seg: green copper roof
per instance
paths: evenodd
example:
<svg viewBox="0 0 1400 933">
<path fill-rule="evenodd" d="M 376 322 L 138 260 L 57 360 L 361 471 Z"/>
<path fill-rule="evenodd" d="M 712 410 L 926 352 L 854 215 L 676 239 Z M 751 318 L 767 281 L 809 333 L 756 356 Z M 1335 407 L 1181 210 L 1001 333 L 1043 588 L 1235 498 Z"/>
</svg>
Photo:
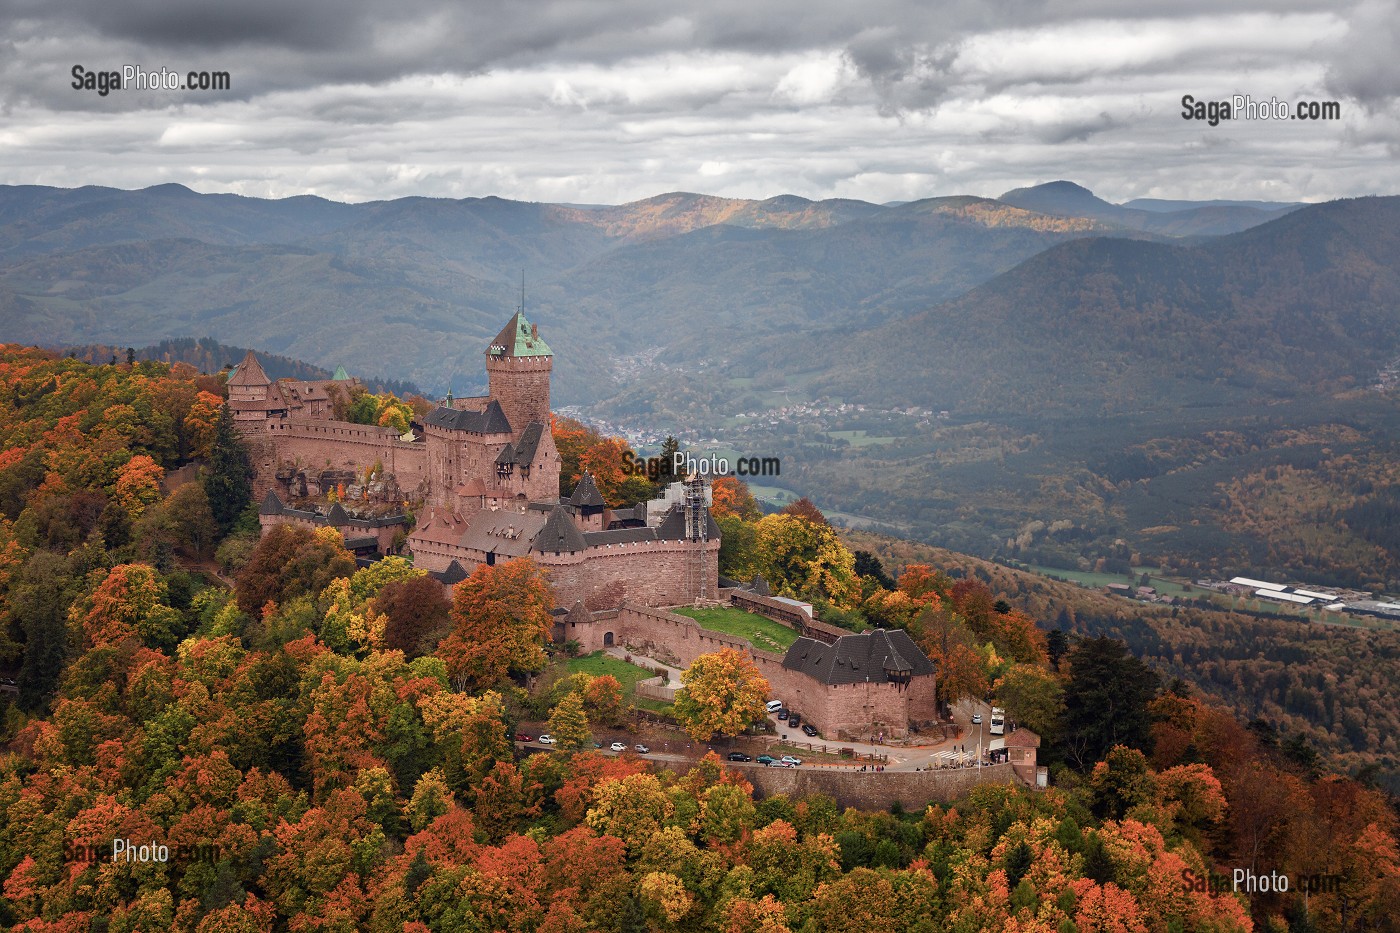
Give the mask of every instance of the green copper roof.
<svg viewBox="0 0 1400 933">
<path fill-rule="evenodd" d="M 527 320 L 522 312 L 517 312 L 492 342 L 488 350 L 488 355 L 500 357 L 533 357 L 552 356 L 552 351 L 538 334 L 535 327 Z"/>
<path fill-rule="evenodd" d="M 349 376 L 343 365 L 337 366 L 332 379 L 339 381 L 344 381 L 349 380 Z"/>
</svg>

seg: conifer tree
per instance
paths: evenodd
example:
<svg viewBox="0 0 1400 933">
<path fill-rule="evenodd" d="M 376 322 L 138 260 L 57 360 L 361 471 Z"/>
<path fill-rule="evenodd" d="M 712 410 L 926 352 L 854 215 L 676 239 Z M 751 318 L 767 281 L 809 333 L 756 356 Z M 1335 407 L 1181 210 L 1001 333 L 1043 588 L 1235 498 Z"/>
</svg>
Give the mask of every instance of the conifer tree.
<svg viewBox="0 0 1400 933">
<path fill-rule="evenodd" d="M 244 510 L 250 503 L 252 493 L 251 480 L 253 472 L 246 450 L 235 430 L 229 408 L 225 406 L 220 416 L 211 450 L 209 469 L 204 478 L 205 491 L 221 535 L 227 534 L 233 527 Z"/>
</svg>

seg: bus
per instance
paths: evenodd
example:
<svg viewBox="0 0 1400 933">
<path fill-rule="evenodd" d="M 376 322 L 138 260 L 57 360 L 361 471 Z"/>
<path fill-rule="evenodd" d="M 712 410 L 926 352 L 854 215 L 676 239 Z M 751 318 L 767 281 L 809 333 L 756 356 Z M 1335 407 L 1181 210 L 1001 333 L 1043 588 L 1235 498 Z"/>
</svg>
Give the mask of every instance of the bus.
<svg viewBox="0 0 1400 933">
<path fill-rule="evenodd" d="M 992 735 L 1003 735 L 1005 732 L 1005 716 L 1003 708 L 993 707 L 991 711 L 990 724 L 989 730 Z"/>
</svg>

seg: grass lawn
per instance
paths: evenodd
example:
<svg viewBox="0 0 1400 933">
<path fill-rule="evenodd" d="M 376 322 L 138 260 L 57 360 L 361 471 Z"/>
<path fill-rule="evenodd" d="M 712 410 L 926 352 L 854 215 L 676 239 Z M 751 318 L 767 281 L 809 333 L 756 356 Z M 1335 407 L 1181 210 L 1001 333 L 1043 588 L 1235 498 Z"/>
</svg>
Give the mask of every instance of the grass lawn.
<svg viewBox="0 0 1400 933">
<path fill-rule="evenodd" d="M 718 608 L 684 608 L 672 610 L 677 613 L 694 619 L 703 628 L 747 639 L 755 648 L 782 653 L 800 637 L 796 631 L 762 616 L 736 608 L 722 607 Z"/>
<path fill-rule="evenodd" d="M 623 687 L 624 694 L 630 701 L 636 684 L 640 681 L 655 676 L 651 671 L 610 656 L 600 651 L 588 655 L 567 660 L 566 667 L 569 674 L 583 672 L 596 676 L 609 674 L 616 678 Z"/>
<path fill-rule="evenodd" d="M 638 682 L 655 676 L 651 671 L 626 662 L 599 651 L 588 655 L 567 660 L 566 669 L 569 674 L 583 672 L 596 676 L 609 674 L 616 678 L 622 686 L 624 701 L 637 707 L 659 713 L 670 713 L 673 705 L 660 700 L 635 696 L 635 686 Z"/>
</svg>

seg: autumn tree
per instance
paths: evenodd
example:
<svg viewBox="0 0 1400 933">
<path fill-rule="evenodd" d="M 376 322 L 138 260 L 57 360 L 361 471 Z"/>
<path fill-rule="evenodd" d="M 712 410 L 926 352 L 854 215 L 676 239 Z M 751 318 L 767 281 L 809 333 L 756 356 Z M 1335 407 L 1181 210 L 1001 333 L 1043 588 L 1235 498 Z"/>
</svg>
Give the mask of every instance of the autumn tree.
<svg viewBox="0 0 1400 933">
<path fill-rule="evenodd" d="M 443 591 L 443 586 L 427 574 L 408 579 L 386 583 L 375 598 L 371 609 L 387 618 L 383 638 L 385 648 L 401 650 L 410 659 L 431 653 L 440 641 L 451 629 L 450 604 Z"/>
<path fill-rule="evenodd" d="M 823 599 L 842 607 L 852 607 L 859 598 L 859 588 L 854 572 L 854 557 L 828 524 L 790 515 L 768 515 L 758 522 L 756 530 L 756 568 L 777 592 L 806 599 Z"/>
<path fill-rule="evenodd" d="M 583 749 L 591 744 L 592 736 L 585 710 L 583 696 L 579 691 L 570 691 L 561 698 L 551 713 L 548 722 L 549 733 L 556 741 L 560 750 L 573 751 Z"/>
<path fill-rule="evenodd" d="M 180 614 L 168 605 L 168 588 L 151 567 L 142 563 L 114 566 L 89 597 L 73 604 L 71 615 L 80 628 L 85 649 L 116 646 L 129 639 L 137 639 L 152 647 L 173 649 L 182 625 Z"/>
<path fill-rule="evenodd" d="M 208 391 L 199 391 L 183 421 L 183 426 L 189 450 L 191 456 L 204 459 L 211 457 L 216 439 L 224 405 L 222 398 Z"/>
<path fill-rule="evenodd" d="M 551 414 L 551 432 L 561 461 L 560 478 L 560 496 L 565 497 L 572 493 L 573 488 L 582 472 L 581 461 L 583 454 L 591 447 L 602 440 L 598 432 L 576 420 L 555 414 Z"/>
<path fill-rule="evenodd" d="M 139 454 L 132 457 L 119 471 L 115 486 L 115 494 L 133 521 L 139 519 L 146 509 L 161 498 L 161 483 L 165 472 L 150 456 Z"/>
<path fill-rule="evenodd" d="M 829 522 L 821 511 L 805 496 L 790 503 L 781 510 L 778 514 L 796 517 L 813 524 L 829 526 Z"/>
<path fill-rule="evenodd" d="M 964 697 L 982 697 L 989 688 L 983 657 L 975 648 L 972 636 L 962 619 L 943 601 L 939 600 L 928 605 L 919 612 L 909 634 L 935 665 L 939 673 L 936 686 L 939 698 L 947 703 L 953 703 Z"/>
<path fill-rule="evenodd" d="M 607 504 L 612 507 L 620 507 L 651 498 L 654 488 L 649 480 L 643 475 L 631 472 L 627 468 L 625 456 L 632 452 L 624 440 L 617 438 L 603 438 L 582 451 L 579 460 L 580 479 L 583 472 L 589 473 Z"/>
<path fill-rule="evenodd" d="M 623 701 L 623 691 L 620 683 L 611 673 L 591 677 L 583 691 L 584 708 L 590 722 L 606 726 L 617 727 L 623 723 L 626 712 Z"/>
<path fill-rule="evenodd" d="M 505 682 L 513 674 L 542 670 L 545 662 L 544 645 L 549 636 L 554 600 L 544 572 L 527 557 L 492 566 L 482 565 L 454 588 L 451 615 L 454 630 L 439 645 L 436 654 L 445 661 L 459 689 L 478 690 Z"/>
<path fill-rule="evenodd" d="M 712 512 L 717 519 L 724 517 L 733 517 L 748 522 L 758 521 L 762 514 L 761 508 L 746 483 L 736 477 L 722 476 L 715 479 L 711 485 L 712 495 Z"/>
<path fill-rule="evenodd" d="M 677 693 L 674 705 L 675 715 L 685 729 L 698 741 L 707 741 L 715 735 L 735 736 L 765 717 L 770 686 L 751 660 L 737 650 L 726 648 L 716 652 L 699 656 L 681 675 L 682 687 Z"/>
<path fill-rule="evenodd" d="M 236 591 L 239 609 L 251 616 L 260 616 L 265 605 L 271 602 L 279 604 L 300 595 L 318 595 L 333 579 L 350 576 L 355 570 L 354 558 L 344 547 L 342 538 L 334 529 L 320 528 L 315 531 L 299 526 L 280 524 L 274 526 L 261 538 L 239 576 Z"/>
</svg>

